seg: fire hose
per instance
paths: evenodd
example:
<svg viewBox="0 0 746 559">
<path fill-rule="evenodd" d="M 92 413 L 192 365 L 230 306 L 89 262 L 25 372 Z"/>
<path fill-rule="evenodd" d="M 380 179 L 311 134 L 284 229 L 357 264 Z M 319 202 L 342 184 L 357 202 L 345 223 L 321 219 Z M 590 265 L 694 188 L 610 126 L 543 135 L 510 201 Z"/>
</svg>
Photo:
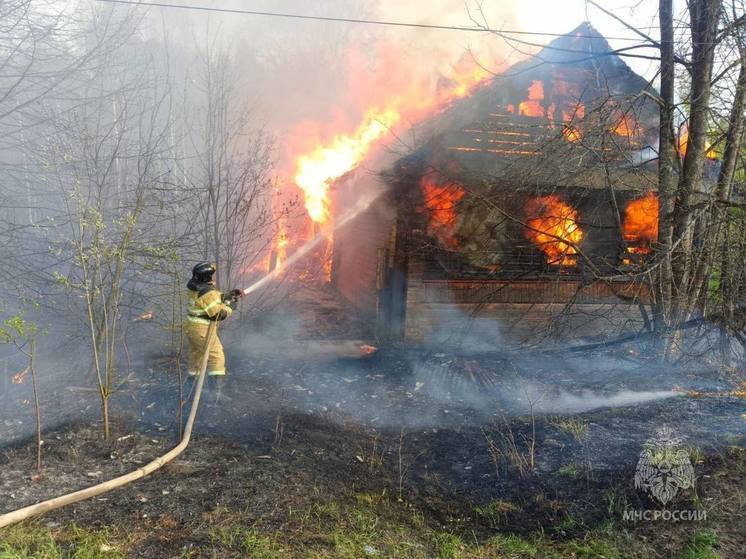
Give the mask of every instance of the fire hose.
<svg viewBox="0 0 746 559">
<path fill-rule="evenodd" d="M 159 469 L 181 454 L 189 444 L 204 382 L 210 349 L 215 339 L 217 328 L 217 321 L 211 321 L 206 335 L 204 355 L 201 364 L 194 396 L 182 438 L 178 445 L 165 454 L 153 460 L 140 468 L 129 473 L 96 485 L 0 515 L 0 528 L 4 527 L 47 512 L 109 492 L 148 475 Z"/>
</svg>

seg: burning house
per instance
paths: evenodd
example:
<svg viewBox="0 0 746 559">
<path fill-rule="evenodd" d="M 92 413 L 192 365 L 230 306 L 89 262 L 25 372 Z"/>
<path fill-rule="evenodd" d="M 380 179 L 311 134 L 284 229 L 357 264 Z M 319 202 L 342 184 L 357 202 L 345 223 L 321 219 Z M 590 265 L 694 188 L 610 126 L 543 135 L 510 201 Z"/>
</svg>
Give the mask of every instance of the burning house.
<svg viewBox="0 0 746 559">
<path fill-rule="evenodd" d="M 539 53 L 486 82 L 422 125 L 422 142 L 374 179 L 359 170 L 344 175 L 333 187 L 334 208 L 350 208 L 376 184 L 382 193 L 334 239 L 332 281 L 339 293 L 376 324 L 377 336 L 396 339 L 423 340 L 447 323 L 447 336 L 483 317 L 499 318 L 502 336 L 518 339 L 541 332 L 565 338 L 638 329 L 646 319 L 647 290 L 638 275 L 657 233 L 657 204 L 655 171 L 658 113 L 650 84 L 634 72 L 614 53 L 605 39 L 587 23 L 550 43 Z"/>
</svg>

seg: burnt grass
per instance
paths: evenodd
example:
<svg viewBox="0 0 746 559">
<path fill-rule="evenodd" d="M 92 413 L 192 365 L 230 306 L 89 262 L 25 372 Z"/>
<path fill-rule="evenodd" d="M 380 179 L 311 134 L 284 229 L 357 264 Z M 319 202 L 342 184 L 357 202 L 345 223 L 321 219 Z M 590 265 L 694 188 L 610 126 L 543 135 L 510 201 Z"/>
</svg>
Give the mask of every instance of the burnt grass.
<svg viewBox="0 0 746 559">
<path fill-rule="evenodd" d="M 743 557 L 746 548 L 744 400 L 730 395 L 613 400 L 620 391 L 640 394 L 678 387 L 715 392 L 734 387 L 743 377 L 706 368 L 651 374 L 652 364 L 600 356 L 594 362 L 609 361 L 601 378 L 555 356 L 537 362 L 496 355 L 461 356 L 443 352 L 390 349 L 366 358 L 279 358 L 263 353 L 232 355 L 231 376 L 219 383 L 208 379 L 192 442 L 179 458 L 151 476 L 112 493 L 47 514 L 29 524 L 53 531 L 72 525 L 110 532 L 127 557 L 251 557 L 230 547 L 223 536 L 234 526 L 245 526 L 281 546 L 277 556 L 306 557 L 339 544 L 327 529 L 364 506 L 372 510 L 380 525 L 407 526 L 429 552 L 421 556 L 470 557 L 469 553 L 447 555 L 430 541 L 439 534 L 453 534 L 476 545 L 502 534 L 544 538 L 561 546 L 601 532 L 624 541 L 620 557 L 678 557 L 696 530 L 713 529 L 717 535 L 719 557 Z M 142 373 L 117 395 L 116 431 L 108 442 L 101 440 L 95 417 L 45 433 L 44 468 L 40 477 L 33 472 L 33 443 L 16 443 L 0 451 L 0 510 L 7 511 L 129 472 L 169 449 L 177 441 L 177 383 L 173 372 L 164 367 Z M 689 451 L 697 476 L 696 489 L 684 491 L 675 501 L 676 508 L 707 510 L 707 522 L 624 522 L 623 510 L 661 508 L 633 487 L 634 471 L 642 444 L 662 425 L 675 425 Z M 556 557 L 604 557 L 603 553 L 573 551 Z M 396 552 L 373 549 L 372 554 L 395 557 Z"/>
</svg>

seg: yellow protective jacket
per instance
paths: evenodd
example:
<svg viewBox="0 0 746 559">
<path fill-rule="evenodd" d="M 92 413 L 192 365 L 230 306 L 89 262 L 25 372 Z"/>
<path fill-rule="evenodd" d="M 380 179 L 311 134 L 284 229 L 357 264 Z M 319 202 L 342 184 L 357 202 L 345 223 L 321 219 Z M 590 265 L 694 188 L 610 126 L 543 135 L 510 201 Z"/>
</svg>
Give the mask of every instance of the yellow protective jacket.
<svg viewBox="0 0 746 559">
<path fill-rule="evenodd" d="M 233 309 L 223 301 L 223 294 L 214 286 L 210 284 L 201 284 L 191 280 L 187 285 L 188 289 L 188 314 L 187 318 L 189 322 L 199 324 L 208 324 L 212 321 L 221 321 L 231 316 Z"/>
</svg>

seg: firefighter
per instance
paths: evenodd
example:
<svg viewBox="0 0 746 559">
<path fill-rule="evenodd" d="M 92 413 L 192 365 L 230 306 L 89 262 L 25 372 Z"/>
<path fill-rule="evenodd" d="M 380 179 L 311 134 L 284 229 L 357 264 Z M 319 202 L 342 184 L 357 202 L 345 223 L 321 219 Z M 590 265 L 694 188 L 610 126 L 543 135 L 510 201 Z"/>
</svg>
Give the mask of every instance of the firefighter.
<svg viewBox="0 0 746 559">
<path fill-rule="evenodd" d="M 188 292 L 188 311 L 186 332 L 189 343 L 189 364 L 188 369 L 189 375 L 194 376 L 199 374 L 203 356 L 208 329 L 211 321 L 221 321 L 231 316 L 238 299 L 243 293 L 239 290 L 234 290 L 225 295 L 217 289 L 214 277 L 217 270 L 216 265 L 208 262 L 201 262 L 192 269 L 192 277 L 187 284 Z M 222 344 L 216 335 L 209 353 L 206 372 L 210 376 L 221 377 L 225 376 L 225 358 Z"/>
</svg>

